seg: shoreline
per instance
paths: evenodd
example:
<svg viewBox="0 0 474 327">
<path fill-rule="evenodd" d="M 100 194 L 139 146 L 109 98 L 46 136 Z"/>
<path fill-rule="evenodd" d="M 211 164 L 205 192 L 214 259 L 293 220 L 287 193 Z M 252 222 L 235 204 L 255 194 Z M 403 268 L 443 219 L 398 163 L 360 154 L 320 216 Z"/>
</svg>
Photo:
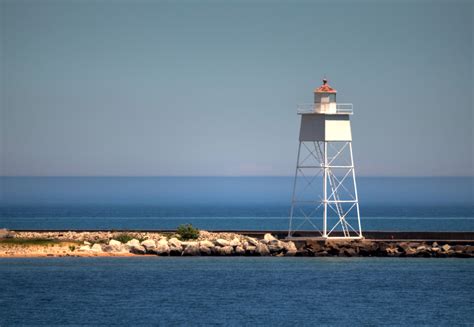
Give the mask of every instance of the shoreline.
<svg viewBox="0 0 474 327">
<path fill-rule="evenodd" d="M 286 239 L 277 233 L 251 232 L 247 233 L 198 231 L 192 239 L 184 239 L 175 231 L 152 232 L 148 231 L 35 231 L 12 231 L 0 228 L 0 258 L 36 258 L 59 257 L 125 257 L 148 256 L 263 256 L 340 257 L 421 257 L 444 258 L 448 257 L 465 258 L 474 258 L 474 240 L 464 240 L 394 239 L 390 232 L 384 233 L 393 238 L 350 240 L 324 240 L 308 234 Z M 468 236 L 473 233 L 463 233 Z"/>
</svg>

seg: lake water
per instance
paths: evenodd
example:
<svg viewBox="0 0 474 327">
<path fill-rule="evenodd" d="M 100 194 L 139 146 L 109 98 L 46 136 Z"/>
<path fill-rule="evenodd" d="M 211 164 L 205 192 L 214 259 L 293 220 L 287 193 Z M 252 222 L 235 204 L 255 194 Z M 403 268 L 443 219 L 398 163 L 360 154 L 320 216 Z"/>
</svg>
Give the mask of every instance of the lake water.
<svg viewBox="0 0 474 327">
<path fill-rule="evenodd" d="M 472 326 L 474 322 L 474 261 L 469 259 L 375 258 L 242 258 L 232 257 L 212 258 L 139 257 L 135 258 L 72 258 L 0 259 L 0 326 L 31 325 L 39 326 L 74 325 L 128 325 L 204 326 L 215 325 L 229 326 L 244 325 L 288 326 L 292 325 L 313 326 L 389 325 L 404 326 Z"/>
<path fill-rule="evenodd" d="M 172 229 L 183 223 L 190 223 L 202 229 L 287 230 L 292 186 L 292 177 L 1 177 L 0 228 L 21 229 Z M 358 180 L 362 222 L 364 230 L 425 231 L 474 231 L 474 177 L 446 178 L 362 178 Z"/>
<path fill-rule="evenodd" d="M 240 325 L 307 326 L 393 325 L 402 326 L 472 326 L 474 322 L 474 259 L 377 258 L 213 258 L 135 257 L 131 258 L 66 258 L 0 259 L 0 326 L 32 325 L 39 326 L 103 325 L 230 326 Z M 233 178 L 190 177 L 186 178 L 93 178 L 58 177 L 54 178 L 1 178 L 0 228 L 23 229 L 172 229 L 182 223 L 191 223 L 202 229 L 287 229 L 292 179 L 285 177 Z M 360 178 L 359 183 L 363 227 L 367 230 L 445 230 L 474 231 L 473 178 Z"/>
</svg>

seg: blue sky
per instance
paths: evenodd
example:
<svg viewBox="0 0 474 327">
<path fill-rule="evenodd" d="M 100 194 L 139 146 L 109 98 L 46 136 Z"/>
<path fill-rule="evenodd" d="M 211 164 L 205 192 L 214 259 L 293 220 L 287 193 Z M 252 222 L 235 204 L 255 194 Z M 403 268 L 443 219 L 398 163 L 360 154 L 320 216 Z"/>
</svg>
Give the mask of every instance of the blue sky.
<svg viewBox="0 0 474 327">
<path fill-rule="evenodd" d="M 354 151 L 358 174 L 368 176 L 474 176 L 473 107 L 473 2 L 465 1 L 225 1 L 13 1 L 0 1 L 1 15 L 1 134 L 1 175 L 131 176 L 170 175 L 293 175 L 296 158 L 299 118 L 294 110 L 297 103 L 312 101 L 312 92 L 325 74 L 338 92 L 338 101 L 354 103 L 353 129 Z"/>
</svg>

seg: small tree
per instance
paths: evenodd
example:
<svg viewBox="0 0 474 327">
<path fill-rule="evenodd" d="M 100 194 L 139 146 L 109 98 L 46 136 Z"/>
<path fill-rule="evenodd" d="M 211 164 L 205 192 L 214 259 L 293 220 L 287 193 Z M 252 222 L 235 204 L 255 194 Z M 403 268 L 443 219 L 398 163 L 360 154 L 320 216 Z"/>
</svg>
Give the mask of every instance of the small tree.
<svg viewBox="0 0 474 327">
<path fill-rule="evenodd" d="M 176 233 L 181 240 L 185 240 L 196 239 L 199 237 L 199 230 L 191 225 L 192 224 L 184 224 L 186 225 L 182 225 L 178 226 Z"/>
</svg>

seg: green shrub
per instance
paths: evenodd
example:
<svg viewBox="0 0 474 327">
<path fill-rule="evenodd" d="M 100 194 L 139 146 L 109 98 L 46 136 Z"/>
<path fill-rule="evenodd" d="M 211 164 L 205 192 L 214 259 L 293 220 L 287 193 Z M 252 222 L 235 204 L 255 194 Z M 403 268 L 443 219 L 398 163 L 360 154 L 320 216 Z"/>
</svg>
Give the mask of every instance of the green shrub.
<svg viewBox="0 0 474 327">
<path fill-rule="evenodd" d="M 70 251 L 74 252 L 76 248 L 74 245 L 69 245 L 69 247 Z"/>
<path fill-rule="evenodd" d="M 196 239 L 199 237 L 199 230 L 191 225 L 192 224 L 184 224 L 186 225 L 182 225 L 178 226 L 176 233 L 181 240 L 185 240 Z"/>
<path fill-rule="evenodd" d="M 112 239 L 114 239 L 121 242 L 122 243 L 126 243 L 131 240 L 135 238 L 134 236 L 126 233 L 122 233 L 118 235 L 117 235 Z"/>
</svg>

